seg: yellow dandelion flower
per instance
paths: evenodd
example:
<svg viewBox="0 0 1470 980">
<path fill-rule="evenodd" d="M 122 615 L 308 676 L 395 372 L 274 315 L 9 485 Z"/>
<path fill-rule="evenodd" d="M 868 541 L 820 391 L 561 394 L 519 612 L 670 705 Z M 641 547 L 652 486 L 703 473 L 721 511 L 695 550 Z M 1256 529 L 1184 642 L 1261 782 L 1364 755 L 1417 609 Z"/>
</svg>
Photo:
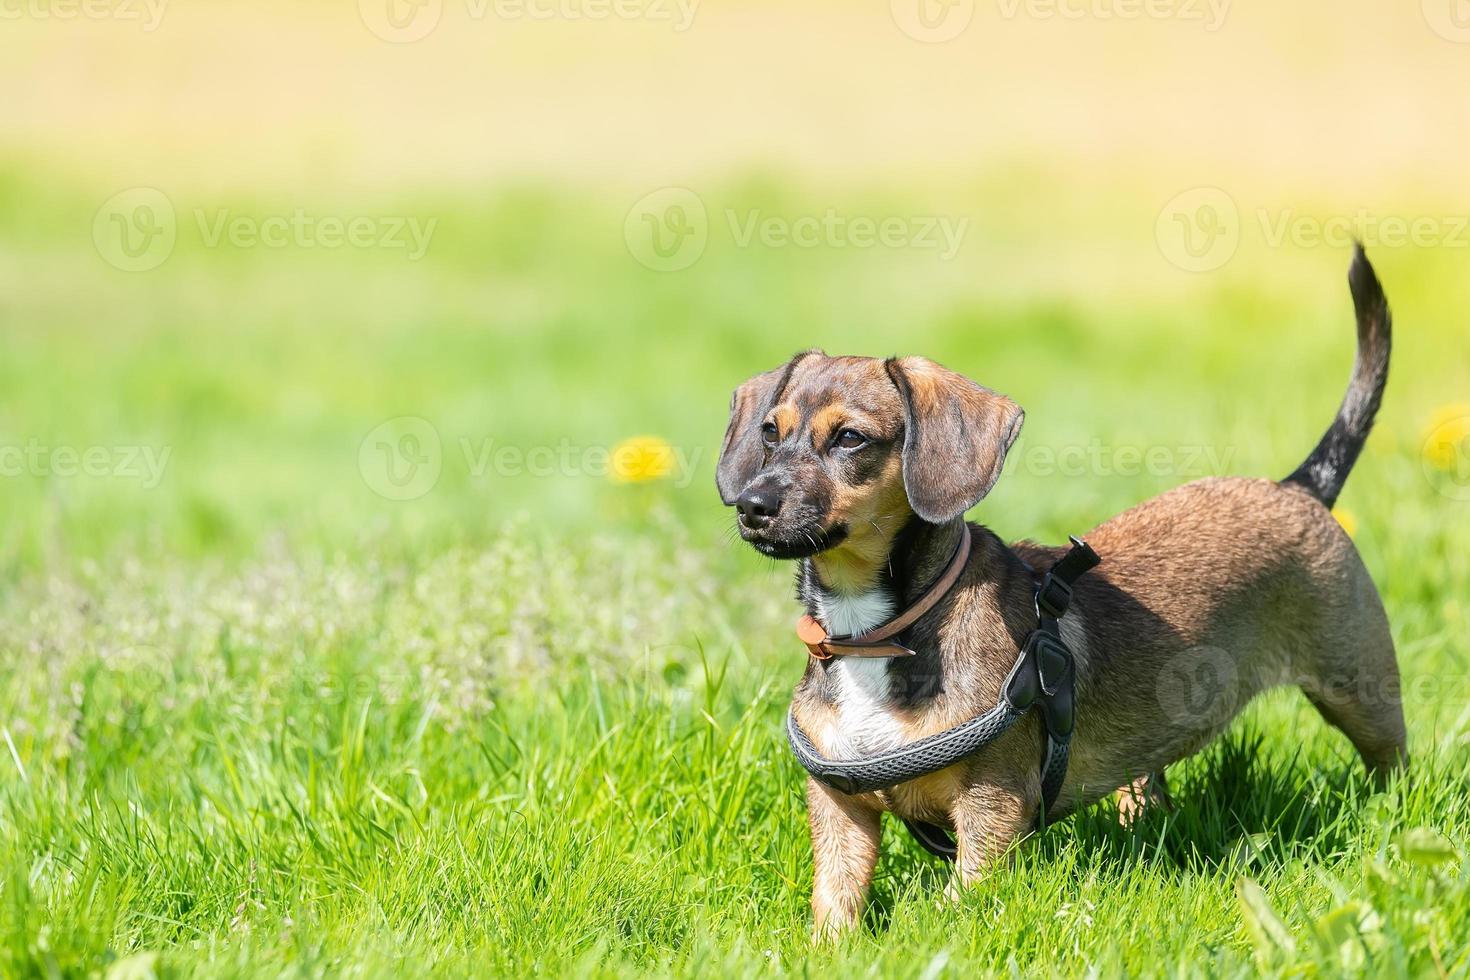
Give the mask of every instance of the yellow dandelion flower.
<svg viewBox="0 0 1470 980">
<path fill-rule="evenodd" d="M 1342 507 L 1334 507 L 1331 512 L 1334 517 L 1344 529 L 1351 537 L 1356 537 L 1358 529 L 1358 521 L 1355 515 L 1350 511 Z"/>
<path fill-rule="evenodd" d="M 624 483 L 645 482 L 665 478 L 674 470 L 674 449 L 667 441 L 655 436 L 637 436 L 622 441 L 612 448 L 610 455 L 609 477 L 613 482 Z"/>
<path fill-rule="evenodd" d="M 1465 455 L 1470 454 L 1470 404 L 1453 403 L 1442 406 L 1435 411 L 1427 428 L 1423 449 L 1423 456 L 1426 463 L 1442 470 L 1456 470 Z"/>
</svg>

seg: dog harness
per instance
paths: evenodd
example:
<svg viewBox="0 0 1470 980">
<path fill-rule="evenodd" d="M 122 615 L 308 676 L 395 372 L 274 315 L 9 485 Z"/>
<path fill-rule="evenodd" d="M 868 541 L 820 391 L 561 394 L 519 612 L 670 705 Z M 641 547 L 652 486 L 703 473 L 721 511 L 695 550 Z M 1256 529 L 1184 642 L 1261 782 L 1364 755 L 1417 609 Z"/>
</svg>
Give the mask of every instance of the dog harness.
<svg viewBox="0 0 1470 980">
<path fill-rule="evenodd" d="M 883 790 L 946 769 L 995 742 L 1033 708 L 1040 710 L 1046 732 L 1046 747 L 1040 764 L 1042 800 L 1037 823 L 1043 828 L 1065 781 L 1075 720 L 1073 655 L 1062 639 L 1059 623 L 1071 602 L 1075 582 L 1101 560 L 1084 541 L 1071 536 L 1071 549 L 1045 573 L 1035 592 L 1038 626 L 1028 635 L 992 709 L 963 724 L 879 755 L 834 761 L 823 756 L 796 722 L 794 710 L 787 714 L 787 736 L 796 759 L 819 782 L 848 795 Z M 893 657 L 914 655 L 914 651 L 893 639 L 934 607 L 956 582 L 970 552 L 970 535 L 967 530 L 947 568 L 916 604 L 891 621 L 860 635 L 831 637 L 808 615 L 799 620 L 797 634 L 818 660 L 837 655 Z M 925 849 L 938 856 L 953 860 L 957 846 L 948 831 L 932 823 L 905 820 L 907 828 Z"/>
</svg>

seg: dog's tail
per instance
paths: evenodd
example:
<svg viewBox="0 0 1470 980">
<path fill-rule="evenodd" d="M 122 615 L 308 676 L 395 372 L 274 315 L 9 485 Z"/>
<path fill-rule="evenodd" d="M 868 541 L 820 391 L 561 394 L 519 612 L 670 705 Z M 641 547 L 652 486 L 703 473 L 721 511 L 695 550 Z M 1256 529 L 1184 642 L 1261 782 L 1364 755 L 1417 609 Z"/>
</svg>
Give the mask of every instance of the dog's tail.
<svg viewBox="0 0 1470 980">
<path fill-rule="evenodd" d="M 1388 372 L 1391 344 L 1391 317 L 1385 294 L 1361 246 L 1357 244 L 1348 277 L 1356 313 L 1358 344 L 1351 380 L 1345 397 L 1332 424 L 1307 459 L 1282 483 L 1297 483 L 1329 507 L 1333 505 L 1365 443 L 1380 405 Z"/>
</svg>

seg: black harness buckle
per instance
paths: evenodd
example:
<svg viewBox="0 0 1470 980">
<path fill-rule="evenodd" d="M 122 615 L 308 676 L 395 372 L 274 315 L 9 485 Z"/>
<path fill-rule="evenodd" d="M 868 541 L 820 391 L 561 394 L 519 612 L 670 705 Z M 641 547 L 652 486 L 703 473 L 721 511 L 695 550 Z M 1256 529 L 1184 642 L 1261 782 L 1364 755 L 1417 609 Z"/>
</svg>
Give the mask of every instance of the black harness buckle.
<svg viewBox="0 0 1470 980">
<path fill-rule="evenodd" d="M 1064 684 L 1069 684 L 1072 679 L 1072 653 L 1063 641 L 1047 632 L 1038 629 L 1033 635 L 1033 643 L 1042 694 L 1049 698 L 1055 696 Z"/>
<path fill-rule="evenodd" d="M 1003 687 L 1003 696 L 1016 710 L 1024 712 L 1034 706 L 1041 708 L 1049 736 L 1055 738 L 1069 738 L 1074 726 L 1073 682 L 1075 670 L 1073 655 L 1053 626 L 1042 625 L 1029 635 L 1016 664 Z"/>
<path fill-rule="evenodd" d="M 1004 696 L 1017 709 L 1024 710 L 1038 701 L 1053 697 L 1072 683 L 1073 673 L 1073 655 L 1059 633 L 1059 616 L 1042 616 L 1039 626 L 1028 635 L 1015 664 L 1003 687 Z"/>
<path fill-rule="evenodd" d="M 1043 614 L 1058 619 L 1063 616 L 1071 601 L 1073 594 L 1072 586 L 1056 576 L 1054 571 L 1048 571 L 1036 594 L 1036 606 L 1039 615 Z"/>
</svg>

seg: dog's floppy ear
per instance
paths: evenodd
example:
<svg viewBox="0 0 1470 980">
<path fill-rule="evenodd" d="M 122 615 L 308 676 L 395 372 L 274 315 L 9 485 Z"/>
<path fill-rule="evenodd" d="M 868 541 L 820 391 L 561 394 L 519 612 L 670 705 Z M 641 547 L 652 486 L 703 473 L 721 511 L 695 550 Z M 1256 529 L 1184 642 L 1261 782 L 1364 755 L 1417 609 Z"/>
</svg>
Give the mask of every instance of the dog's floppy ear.
<svg viewBox="0 0 1470 980">
<path fill-rule="evenodd" d="M 1025 413 L 1015 402 L 923 357 L 890 358 L 884 365 L 902 397 L 905 413 L 905 432 L 902 461 L 905 489 L 914 512 L 925 520 L 939 524 L 959 516 L 985 496 L 1001 474 L 1005 456 L 1019 434 Z"/>
<path fill-rule="evenodd" d="M 815 351 L 808 351 L 796 355 L 786 364 L 748 379 L 732 394 L 729 419 L 717 468 L 716 482 L 723 503 L 731 506 L 759 469 L 764 457 L 764 450 L 760 437 L 758 421 L 769 412 L 783 391 L 796 364 Z"/>
</svg>

